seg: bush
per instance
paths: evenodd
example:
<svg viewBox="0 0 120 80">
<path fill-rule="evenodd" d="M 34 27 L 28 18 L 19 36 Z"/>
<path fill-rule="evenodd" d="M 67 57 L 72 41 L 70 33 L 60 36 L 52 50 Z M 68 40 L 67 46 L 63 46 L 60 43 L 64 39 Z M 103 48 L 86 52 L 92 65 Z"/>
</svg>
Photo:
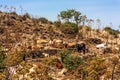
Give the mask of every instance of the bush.
<svg viewBox="0 0 120 80">
<path fill-rule="evenodd" d="M 60 26 L 61 31 L 66 34 L 74 34 L 78 32 L 78 26 L 74 23 L 68 22 L 66 22 Z"/>
<path fill-rule="evenodd" d="M 108 33 L 112 35 L 116 38 L 119 36 L 117 36 L 118 34 L 120 32 L 109 27 L 105 27 L 104 30 L 108 32 Z"/>
<path fill-rule="evenodd" d="M 52 21 L 48 21 L 48 23 L 52 25 L 54 23 Z"/>
<path fill-rule="evenodd" d="M 70 70 L 75 69 L 77 68 L 82 61 L 81 57 L 74 57 L 72 56 L 70 51 L 66 50 L 62 50 L 64 51 L 60 52 L 62 61 L 66 67 L 66 68 Z"/>
<path fill-rule="evenodd" d="M 2 72 L 4 70 L 5 66 L 4 59 L 5 61 L 5 54 L 1 47 L 0 48 L 0 72 Z"/>
<path fill-rule="evenodd" d="M 19 63 L 23 61 L 23 52 L 21 51 L 17 51 L 13 53 L 9 53 L 6 58 L 5 61 L 5 65 L 9 67 L 11 66 L 15 66 L 19 64 Z"/>
<path fill-rule="evenodd" d="M 115 49 L 112 49 L 112 53 L 115 54 L 119 53 L 119 50 Z"/>
<path fill-rule="evenodd" d="M 38 19 L 40 20 L 39 21 L 44 24 L 48 23 L 48 20 L 46 18 L 42 17 Z"/>
<path fill-rule="evenodd" d="M 64 63 L 68 69 L 76 69 L 79 65 L 81 62 L 81 58 L 79 57 L 73 57 L 69 55 L 70 56 L 66 56 L 64 60 Z"/>
<path fill-rule="evenodd" d="M 56 63 L 54 58 L 52 57 L 48 57 L 50 58 L 45 58 L 41 59 L 41 63 L 42 62 L 45 64 L 50 66 L 51 65 L 52 66 L 56 64 L 54 63 Z"/>
<path fill-rule="evenodd" d="M 31 19 L 30 14 L 29 13 L 25 13 L 22 18 L 24 20 L 28 19 L 26 18 Z"/>
<path fill-rule="evenodd" d="M 53 28 L 54 27 L 50 26 L 48 27 L 48 31 L 53 32 L 54 32 Z"/>
<path fill-rule="evenodd" d="M 83 30 L 81 29 L 85 26 L 79 26 L 79 30 Z"/>
<path fill-rule="evenodd" d="M 54 24 L 56 27 L 60 27 L 61 26 L 61 22 L 59 21 L 55 21 Z"/>
<path fill-rule="evenodd" d="M 86 29 L 86 31 L 90 31 L 91 29 L 91 27 L 89 26 L 84 26 Z"/>
<path fill-rule="evenodd" d="M 110 31 L 112 29 L 109 27 L 105 27 L 104 30 L 106 31 Z"/>
<path fill-rule="evenodd" d="M 64 58 L 72 53 L 68 50 L 65 49 L 61 51 L 60 54 L 62 62 L 63 62 Z"/>
</svg>

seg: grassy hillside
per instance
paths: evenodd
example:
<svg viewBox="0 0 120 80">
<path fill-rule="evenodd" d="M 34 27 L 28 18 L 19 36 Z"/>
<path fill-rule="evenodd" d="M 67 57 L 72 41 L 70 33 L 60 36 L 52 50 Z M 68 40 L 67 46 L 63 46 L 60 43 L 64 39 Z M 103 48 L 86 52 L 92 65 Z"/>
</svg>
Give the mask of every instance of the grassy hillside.
<svg viewBox="0 0 120 80">
<path fill-rule="evenodd" d="M 109 27 L 105 27 L 104 29 L 93 29 L 92 26 L 84 25 L 79 26 L 75 23 L 71 22 L 60 22 L 58 21 L 52 22 L 43 17 L 39 18 L 31 18 L 29 14 L 19 15 L 14 12 L 8 13 L 4 12 L 0 12 L 0 80 L 9 80 L 7 79 L 16 80 L 109 80 L 107 79 L 115 80 L 119 80 L 120 76 L 120 55 L 119 57 L 120 51 L 120 32 L 113 29 Z M 79 43 L 84 43 L 86 46 L 87 50 L 85 54 L 76 50 L 76 44 L 81 44 Z M 107 44 L 106 48 L 110 48 L 108 49 L 104 55 L 104 48 L 97 49 L 96 46 L 97 45 L 103 43 L 107 43 Z"/>
</svg>

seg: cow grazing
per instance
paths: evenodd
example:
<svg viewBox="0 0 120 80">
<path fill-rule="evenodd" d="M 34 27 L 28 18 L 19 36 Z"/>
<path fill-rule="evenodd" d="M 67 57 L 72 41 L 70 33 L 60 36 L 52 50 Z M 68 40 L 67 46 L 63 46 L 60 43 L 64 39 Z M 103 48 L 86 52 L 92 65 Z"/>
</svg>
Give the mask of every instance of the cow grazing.
<svg viewBox="0 0 120 80">
<path fill-rule="evenodd" d="M 49 54 L 45 53 L 41 53 L 46 57 L 49 57 Z"/>
<path fill-rule="evenodd" d="M 86 47 L 85 43 L 80 43 L 82 44 L 76 44 L 76 48 L 78 52 L 83 52 L 84 55 L 86 51 Z"/>
<path fill-rule="evenodd" d="M 32 59 L 35 59 L 36 57 L 35 53 L 32 53 L 31 55 Z"/>
<path fill-rule="evenodd" d="M 120 52 L 120 48 L 118 47 L 116 47 L 114 48 Z"/>
<path fill-rule="evenodd" d="M 96 47 L 97 49 L 102 48 L 104 48 L 108 45 L 105 43 L 100 44 L 96 45 Z"/>
<path fill-rule="evenodd" d="M 66 43 L 63 44 L 65 49 L 66 48 L 68 47 L 68 44 Z"/>
<path fill-rule="evenodd" d="M 44 52 L 41 51 L 30 51 L 29 53 L 25 55 L 27 57 L 25 58 L 31 57 L 33 59 L 37 58 L 41 58 L 45 57 L 42 53 Z"/>
<path fill-rule="evenodd" d="M 59 76 L 63 75 L 65 75 L 63 74 L 67 72 L 67 70 L 68 69 L 64 68 L 59 72 L 58 71 L 58 75 L 61 75 Z"/>
<path fill-rule="evenodd" d="M 26 59 L 26 55 L 24 53 L 23 55 L 23 59 L 25 62 Z"/>
<path fill-rule="evenodd" d="M 56 66 L 58 69 L 62 69 L 63 67 L 62 62 L 58 59 L 56 57 L 55 61 L 56 59 Z"/>
<path fill-rule="evenodd" d="M 76 44 L 77 43 L 72 42 L 72 43 L 65 44 L 65 47 L 70 48 L 75 48 Z"/>
</svg>

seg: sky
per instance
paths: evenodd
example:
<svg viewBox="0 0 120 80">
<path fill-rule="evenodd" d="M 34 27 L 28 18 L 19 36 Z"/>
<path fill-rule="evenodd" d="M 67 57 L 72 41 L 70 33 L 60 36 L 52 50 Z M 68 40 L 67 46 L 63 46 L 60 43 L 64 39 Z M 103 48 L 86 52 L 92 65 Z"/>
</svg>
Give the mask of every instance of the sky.
<svg viewBox="0 0 120 80">
<path fill-rule="evenodd" d="M 97 20 L 95 19 L 100 19 L 102 24 L 102 27 L 109 26 L 111 22 L 112 24 L 112 28 L 117 29 L 120 24 L 120 0 L 0 0 L 0 4 L 3 5 L 13 6 L 17 8 L 16 12 L 20 13 L 20 7 L 21 5 L 24 10 L 24 12 L 28 12 L 30 14 L 35 17 L 45 17 L 49 20 L 53 21 L 57 20 L 57 16 L 60 12 L 61 11 L 69 9 L 74 9 L 81 12 L 83 16 L 84 15 L 88 16 L 87 17 L 87 18 Z"/>
</svg>

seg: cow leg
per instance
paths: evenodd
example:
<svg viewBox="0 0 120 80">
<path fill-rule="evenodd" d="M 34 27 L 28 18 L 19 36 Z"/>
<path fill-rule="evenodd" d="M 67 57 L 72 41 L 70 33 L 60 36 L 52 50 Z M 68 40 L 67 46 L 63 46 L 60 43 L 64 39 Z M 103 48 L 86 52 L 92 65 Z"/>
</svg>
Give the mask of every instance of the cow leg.
<svg viewBox="0 0 120 80">
<path fill-rule="evenodd" d="M 85 48 L 83 51 L 83 54 L 85 54 Z"/>
</svg>

